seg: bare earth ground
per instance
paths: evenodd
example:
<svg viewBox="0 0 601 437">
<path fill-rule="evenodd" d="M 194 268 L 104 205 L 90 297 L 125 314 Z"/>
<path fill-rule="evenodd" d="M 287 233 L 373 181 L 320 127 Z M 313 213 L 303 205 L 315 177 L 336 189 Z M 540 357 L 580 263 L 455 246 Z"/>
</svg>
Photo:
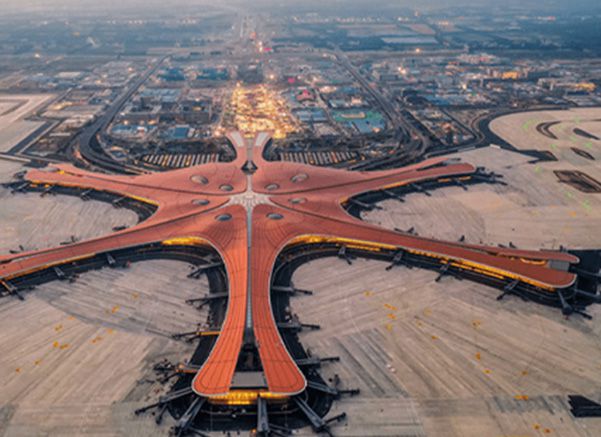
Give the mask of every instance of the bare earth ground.
<svg viewBox="0 0 601 437">
<path fill-rule="evenodd" d="M 478 284 L 446 277 L 434 283 L 435 273 L 399 267 L 386 272 L 385 263 L 357 260 L 350 266 L 337 259 L 323 259 L 303 265 L 294 276 L 295 285 L 316 291 L 314 296 L 294 297 L 292 307 L 304 322 L 321 324 L 322 330 L 301 333 L 303 343 L 319 356 L 339 355 L 342 361 L 324 366 L 325 377 L 339 374 L 345 386 L 361 388 L 361 395 L 336 402 L 330 415 L 346 411 L 349 419 L 334 428 L 335 435 L 362 436 L 601 436 L 601 419 L 573 419 L 567 409 L 566 394 L 579 393 L 601 401 L 601 306 L 591 307 L 592 322 L 575 316 L 566 321 L 557 310 L 510 298 L 497 302 L 498 291 Z M 8 298 L 0 301 L 0 436 L 74 435 L 139 436 L 166 434 L 170 421 L 158 428 L 150 417 L 133 417 L 133 409 L 155 398 L 162 387 L 143 381 L 152 376 L 151 365 L 164 357 L 179 361 L 192 353 L 186 345 L 168 340 L 167 333 L 189 329 L 205 318 L 182 301 L 206 292 L 206 280 L 186 280 L 187 264 L 168 261 L 138 263 L 127 270 L 100 270 L 83 275 L 76 283 L 55 282 L 39 287 L 22 302 Z M 526 248 L 552 247 L 601 248 L 600 195 L 582 193 L 558 182 L 551 170 L 578 168 L 601 180 L 598 163 L 573 155 L 562 136 L 557 142 L 559 162 L 528 164 L 528 157 L 494 148 L 477 150 L 459 155 L 461 159 L 503 174 L 508 186 L 477 186 L 436 190 L 431 196 L 409 195 L 406 203 L 383 201 L 384 210 L 367 214 L 365 219 L 388 227 L 415 228 L 419 234 L 455 240 L 464 234 L 468 242 L 509 243 Z M 3 253 L 19 245 L 45 247 L 67 239 L 72 234 L 89 237 L 109 231 L 113 225 L 130 223 L 135 217 L 106 205 L 62 197 L 0 193 L 2 234 L 0 249 Z M 519 148 L 544 148 L 548 141 L 525 122 L 532 117 L 548 122 L 557 117 L 573 121 L 574 112 L 523 114 L 521 119 L 501 118 L 492 128 Z M 0 161 L 0 180 L 7 180 L 21 166 Z M 598 134 L 598 125 L 584 120 L 601 117 L 598 112 L 579 115 L 588 132 Z M 587 151 L 601 160 L 601 143 L 594 141 Z M 306 428 L 297 435 L 311 435 Z"/>
</svg>

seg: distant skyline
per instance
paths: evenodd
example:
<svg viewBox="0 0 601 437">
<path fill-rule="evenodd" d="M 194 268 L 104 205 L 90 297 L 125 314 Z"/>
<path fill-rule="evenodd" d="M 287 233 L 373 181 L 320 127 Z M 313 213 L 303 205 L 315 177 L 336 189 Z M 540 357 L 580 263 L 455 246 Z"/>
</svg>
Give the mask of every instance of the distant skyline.
<svg viewBox="0 0 601 437">
<path fill-rule="evenodd" d="M 599 2 L 595 0 L 515 0 L 501 2 L 490 0 L 375 0 L 329 0 L 325 2 L 312 0 L 260 0 L 252 2 L 253 6 L 270 7 L 281 10 L 287 7 L 307 9 L 311 8 L 320 9 L 328 9 L 337 4 L 343 3 L 351 5 L 359 10 L 363 4 L 372 11 L 376 3 L 380 7 L 401 9 L 405 7 L 411 8 L 450 7 L 462 5 L 484 6 L 489 5 L 493 7 L 508 6 L 526 6 L 539 7 L 543 15 L 550 9 L 573 9 L 600 8 Z M 0 6 L 4 13 L 53 12 L 108 12 L 139 8 L 141 12 L 148 14 L 152 9 L 163 10 L 175 7 L 190 7 L 211 5 L 217 7 L 243 7 L 248 6 L 248 1 L 238 0 L 221 0 L 217 2 L 205 0 L 171 0 L 166 2 L 158 0 L 105 0 L 101 2 L 94 0 L 0 0 Z"/>
</svg>

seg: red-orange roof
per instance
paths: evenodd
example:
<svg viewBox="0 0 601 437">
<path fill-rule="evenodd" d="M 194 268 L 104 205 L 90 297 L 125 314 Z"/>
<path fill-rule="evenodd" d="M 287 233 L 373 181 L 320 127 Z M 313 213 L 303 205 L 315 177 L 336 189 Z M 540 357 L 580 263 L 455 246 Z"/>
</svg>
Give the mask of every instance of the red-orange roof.
<svg viewBox="0 0 601 437">
<path fill-rule="evenodd" d="M 288 162 L 269 162 L 262 158 L 262 151 L 270 136 L 261 133 L 249 144 L 237 133 L 232 133 L 229 138 L 238 149 L 238 156 L 234 162 L 205 164 L 185 169 L 137 176 L 120 176 L 91 173 L 66 164 L 56 165 L 57 171 L 30 170 L 25 177 L 31 182 L 102 190 L 156 204 L 158 208 L 153 216 L 131 228 L 105 236 L 65 246 L 0 257 L 0 279 L 7 280 L 49 266 L 118 249 L 159 242 L 173 242 L 211 246 L 219 252 L 224 262 L 229 282 L 229 296 L 227 313 L 214 348 L 193 381 L 193 389 L 200 395 L 209 396 L 227 393 L 230 389 L 244 334 L 249 289 L 253 329 L 269 392 L 291 395 L 305 390 L 306 380 L 285 347 L 274 320 L 270 300 L 270 278 L 277 255 L 287 244 L 315 239 L 373 247 L 400 248 L 504 278 L 515 278 L 549 289 L 568 288 L 575 280 L 574 274 L 553 268 L 549 262 L 553 260 L 576 263 L 578 258 L 568 253 L 547 251 L 528 251 L 444 242 L 386 230 L 365 223 L 347 214 L 340 203 L 360 193 L 427 180 L 473 174 L 476 168 L 466 163 L 445 163 L 445 158 L 436 158 L 399 169 L 371 172 L 352 172 Z M 248 157 L 259 167 L 254 175 L 248 177 L 241 168 Z M 248 222 L 248 205 L 254 205 Z"/>
</svg>

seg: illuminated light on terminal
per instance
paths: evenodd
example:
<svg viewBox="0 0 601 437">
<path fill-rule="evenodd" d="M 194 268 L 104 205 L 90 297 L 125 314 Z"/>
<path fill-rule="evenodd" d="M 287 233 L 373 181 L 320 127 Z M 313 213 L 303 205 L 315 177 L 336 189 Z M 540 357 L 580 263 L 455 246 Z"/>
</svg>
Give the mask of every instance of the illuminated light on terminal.
<svg viewBox="0 0 601 437">
<path fill-rule="evenodd" d="M 210 403 L 222 405 L 252 405 L 256 404 L 259 397 L 266 400 L 272 401 L 286 402 L 289 398 L 289 396 L 268 392 L 270 391 L 252 390 L 232 390 L 226 394 L 208 397 Z"/>
<path fill-rule="evenodd" d="M 136 200 L 143 203 L 150 204 L 155 206 L 159 206 L 159 204 L 157 202 L 147 198 L 130 194 L 126 196 L 130 198 L 131 199 Z"/>
<path fill-rule="evenodd" d="M 519 258 L 521 262 L 528 263 L 526 264 L 540 265 L 544 265 L 548 262 L 545 260 L 535 260 L 523 258 Z"/>
<path fill-rule="evenodd" d="M 290 247 L 297 244 L 321 244 L 325 243 L 342 244 L 350 248 L 355 248 L 355 249 L 371 251 L 392 250 L 398 249 L 396 246 L 370 242 L 368 241 L 356 240 L 348 238 L 343 238 L 314 235 L 304 235 L 296 238 L 289 242 Z"/>
<path fill-rule="evenodd" d="M 406 251 L 414 254 L 439 259 L 443 263 L 449 263 L 453 266 L 465 270 L 473 271 L 475 272 L 499 279 L 509 278 L 518 280 L 520 281 L 548 291 L 555 291 L 556 288 L 542 282 L 533 280 L 523 275 L 519 275 L 511 272 L 466 260 L 454 260 L 448 257 L 440 255 L 435 253 L 406 248 Z M 522 258 L 519 260 L 529 264 L 541 266 L 547 264 L 547 261 L 539 262 Z"/>
<path fill-rule="evenodd" d="M 176 245 L 181 246 L 205 246 L 209 243 L 206 240 L 198 237 L 178 237 L 162 241 L 162 244 L 168 246 L 172 246 Z"/>
<path fill-rule="evenodd" d="M 537 281 L 535 281 L 522 275 L 518 275 L 510 272 L 479 264 L 468 261 L 455 261 L 450 264 L 465 270 L 469 270 L 489 276 L 499 279 L 509 278 L 520 281 L 551 292 L 555 292 L 555 288 L 547 284 Z"/>
<path fill-rule="evenodd" d="M 203 331 L 198 333 L 198 336 L 202 337 L 211 336 L 217 336 L 222 332 L 220 331 L 212 330 L 214 331 Z"/>
</svg>

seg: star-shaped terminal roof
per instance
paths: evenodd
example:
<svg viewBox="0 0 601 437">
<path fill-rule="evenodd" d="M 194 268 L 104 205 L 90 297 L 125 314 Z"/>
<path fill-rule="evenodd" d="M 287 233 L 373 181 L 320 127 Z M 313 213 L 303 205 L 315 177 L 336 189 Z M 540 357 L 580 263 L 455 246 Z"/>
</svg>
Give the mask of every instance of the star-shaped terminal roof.
<svg viewBox="0 0 601 437">
<path fill-rule="evenodd" d="M 262 151 L 271 137 L 263 133 L 248 141 L 239 132 L 231 132 L 228 137 L 237 150 L 236 160 L 226 163 L 212 163 L 168 172 L 131 176 L 98 174 L 62 164 L 50 170 L 30 170 L 25 177 L 31 183 L 75 187 L 109 192 L 153 204 L 158 208 L 151 217 L 133 227 L 101 237 L 64 246 L 0 257 L 0 277 L 4 282 L 43 269 L 115 250 L 155 243 L 210 246 L 222 256 L 229 282 L 229 297 L 227 311 L 219 336 L 209 356 L 193 380 L 193 389 L 197 394 L 208 397 L 227 394 L 230 390 L 237 362 L 246 333 L 250 329 L 259 353 L 268 391 L 282 395 L 298 394 L 306 388 L 306 380 L 287 350 L 279 334 L 272 312 L 270 297 L 271 274 L 278 254 L 289 245 L 328 242 L 371 250 L 401 250 L 435 259 L 444 264 L 504 280 L 522 282 L 551 292 L 572 285 L 576 275 L 555 266 L 579 262 L 578 258 L 568 253 L 544 251 L 529 251 L 438 241 L 404 233 L 385 230 L 363 222 L 347 213 L 341 204 L 353 196 L 421 181 L 441 180 L 451 177 L 468 177 L 477 171 L 472 165 L 440 158 L 431 159 L 399 169 L 369 172 L 354 172 L 287 162 L 271 162 L 264 159 Z M 256 166 L 254 173 L 243 169 Z"/>
</svg>

